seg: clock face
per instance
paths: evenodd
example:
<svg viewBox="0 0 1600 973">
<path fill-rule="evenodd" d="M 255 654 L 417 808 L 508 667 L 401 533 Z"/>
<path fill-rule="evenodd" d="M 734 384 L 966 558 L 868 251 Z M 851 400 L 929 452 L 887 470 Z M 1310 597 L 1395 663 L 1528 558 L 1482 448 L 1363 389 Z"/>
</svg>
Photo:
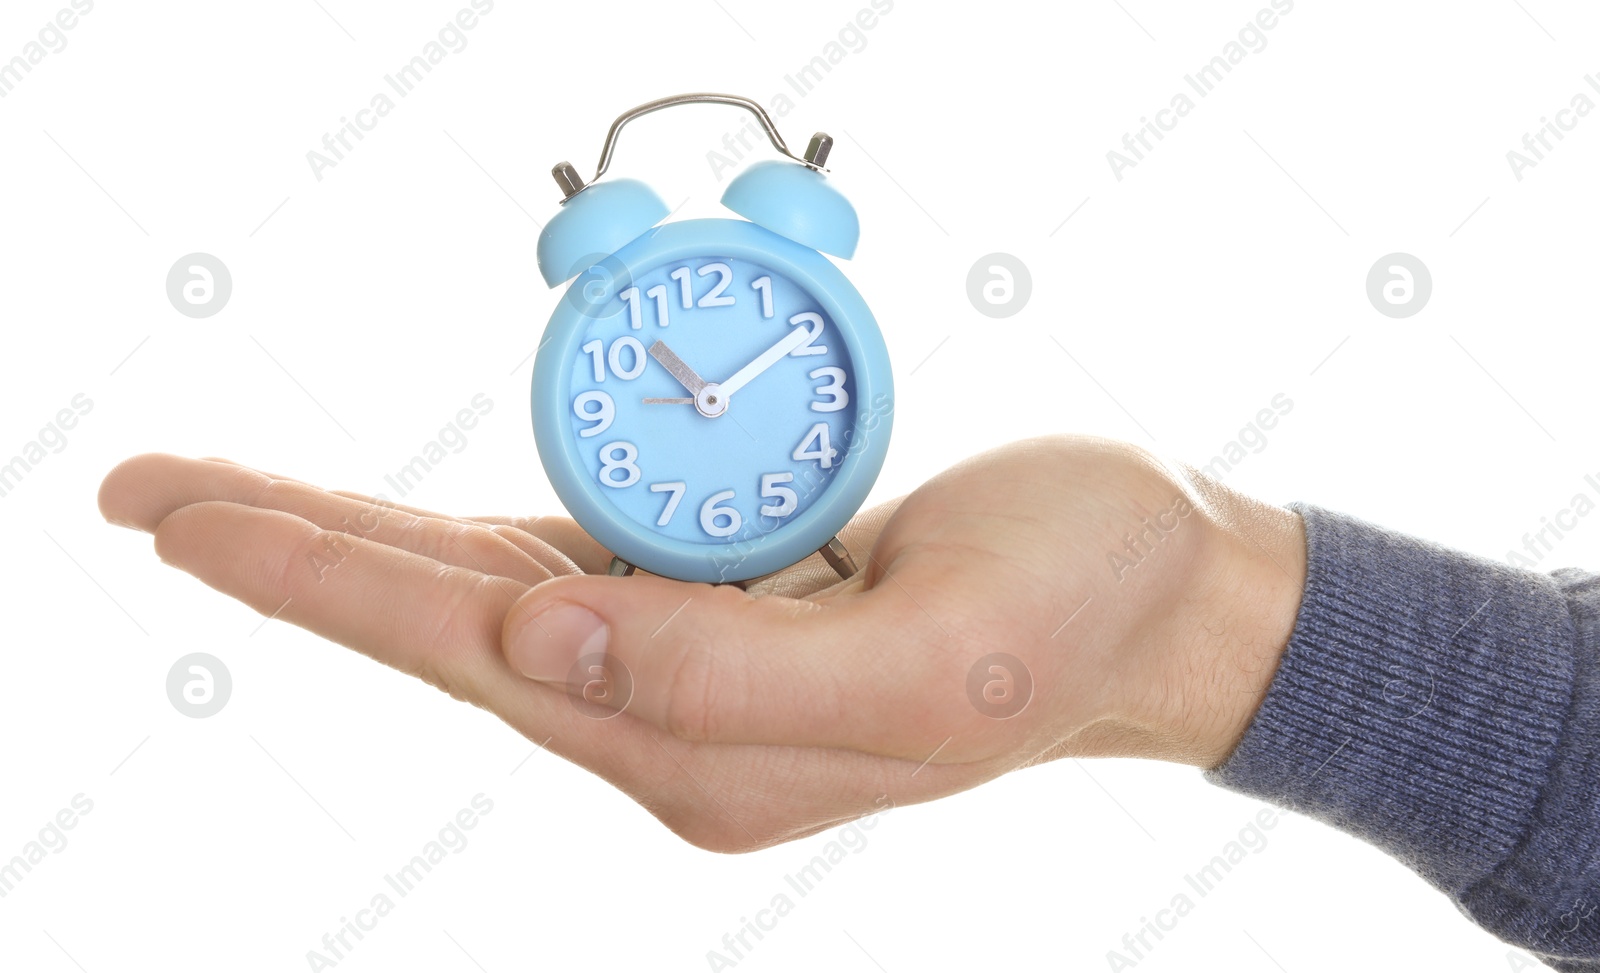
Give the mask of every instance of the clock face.
<svg viewBox="0 0 1600 973">
<path fill-rule="evenodd" d="M 780 531 L 820 502 L 847 464 L 861 402 L 847 342 L 821 301 L 778 270 L 739 256 L 678 258 L 635 271 L 613 298 L 576 319 L 581 332 L 565 362 L 565 433 L 587 492 L 637 528 L 685 544 L 724 548 Z"/>
<path fill-rule="evenodd" d="M 870 310 L 842 272 L 819 253 L 745 220 L 699 219 L 656 226 L 613 253 L 592 255 L 593 266 L 573 280 L 549 321 L 534 364 L 531 411 L 539 455 L 553 488 L 577 524 L 622 560 L 651 573 L 688 581 L 727 582 L 760 577 L 798 562 L 827 544 L 863 504 L 886 458 L 893 419 L 893 381 L 886 347 Z"/>
</svg>

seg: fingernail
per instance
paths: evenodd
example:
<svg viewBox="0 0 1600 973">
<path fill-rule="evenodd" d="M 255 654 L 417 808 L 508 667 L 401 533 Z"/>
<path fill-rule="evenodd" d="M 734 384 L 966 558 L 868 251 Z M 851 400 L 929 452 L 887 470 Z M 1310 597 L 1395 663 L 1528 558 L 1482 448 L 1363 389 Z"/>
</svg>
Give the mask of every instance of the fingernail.
<svg viewBox="0 0 1600 973">
<path fill-rule="evenodd" d="M 527 678 L 569 689 L 572 671 L 579 660 L 587 656 L 605 654 L 609 629 L 600 617 L 582 606 L 558 602 L 529 618 L 513 636 L 508 655 L 510 663 Z"/>
</svg>

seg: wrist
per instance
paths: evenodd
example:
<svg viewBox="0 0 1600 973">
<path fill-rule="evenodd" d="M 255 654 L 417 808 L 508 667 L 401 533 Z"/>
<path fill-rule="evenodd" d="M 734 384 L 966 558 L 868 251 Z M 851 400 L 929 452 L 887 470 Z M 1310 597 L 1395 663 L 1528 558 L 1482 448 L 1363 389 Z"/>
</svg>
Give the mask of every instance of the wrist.
<svg viewBox="0 0 1600 973">
<path fill-rule="evenodd" d="M 1189 486 L 1198 516 L 1191 554 L 1173 587 L 1165 617 L 1142 633 L 1136 655 L 1146 660 L 1142 677 L 1153 687 L 1132 723 L 1142 728 L 1127 754 L 1209 768 L 1221 765 L 1237 745 L 1262 705 L 1294 629 L 1306 579 L 1306 548 L 1303 523 L 1296 513 L 1260 502 L 1196 475 Z"/>
<path fill-rule="evenodd" d="M 1223 763 L 1239 743 L 1263 703 L 1295 628 L 1306 579 L 1306 534 L 1299 514 L 1252 499 L 1190 469 L 1177 468 L 1142 450 L 1120 445 L 1091 454 L 1097 481 L 1083 493 L 1094 498 L 1094 545 L 1104 544 L 1121 571 L 1114 584 L 1102 576 L 1093 596 L 1098 606 L 1079 631 L 1069 688 L 1058 695 L 1066 703 L 1048 731 L 1061 741 L 1048 756 L 1139 757 L 1213 768 Z M 1085 685 L 1098 688 L 1085 714 Z M 1097 676 L 1086 675 L 1094 662 L 1104 666 Z M 1086 587 L 1074 583 L 1071 591 L 1080 598 Z M 1159 528 L 1159 541 L 1148 539 Z"/>
<path fill-rule="evenodd" d="M 1288 646 L 1306 589 L 1306 526 L 1294 512 L 1235 495 L 1229 506 L 1230 517 L 1221 529 L 1219 584 L 1207 632 L 1221 632 L 1214 658 L 1214 679 L 1209 683 L 1216 717 L 1197 728 L 1197 764 L 1206 768 L 1218 767 L 1231 754 L 1261 707 Z"/>
</svg>

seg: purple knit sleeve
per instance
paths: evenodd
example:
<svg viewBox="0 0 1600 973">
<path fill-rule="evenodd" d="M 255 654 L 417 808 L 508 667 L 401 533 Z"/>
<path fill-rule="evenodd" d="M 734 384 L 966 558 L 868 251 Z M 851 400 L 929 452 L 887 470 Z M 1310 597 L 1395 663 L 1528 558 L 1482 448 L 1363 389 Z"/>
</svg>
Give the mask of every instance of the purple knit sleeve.
<svg viewBox="0 0 1600 973">
<path fill-rule="evenodd" d="M 1234 752 L 1207 779 L 1322 820 L 1394 855 L 1452 898 L 1465 914 L 1493 933 L 1563 971 L 1600 971 L 1600 576 L 1565 568 L 1547 576 L 1454 551 L 1311 505 L 1295 504 L 1308 536 L 1308 575 L 1296 626 L 1263 705 Z"/>
</svg>

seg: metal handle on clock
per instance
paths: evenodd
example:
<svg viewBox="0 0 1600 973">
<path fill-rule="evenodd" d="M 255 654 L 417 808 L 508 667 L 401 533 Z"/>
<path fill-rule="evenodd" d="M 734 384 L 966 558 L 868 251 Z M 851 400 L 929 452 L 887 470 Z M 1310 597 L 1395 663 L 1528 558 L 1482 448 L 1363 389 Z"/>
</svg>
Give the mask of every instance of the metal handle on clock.
<svg viewBox="0 0 1600 973">
<path fill-rule="evenodd" d="M 737 95 L 713 93 L 691 93 L 663 98 L 640 105 L 625 112 L 612 123 L 607 135 L 596 172 L 590 183 L 599 179 L 609 168 L 620 131 L 629 121 L 666 108 L 699 103 L 728 105 L 745 109 L 756 117 L 774 147 L 785 157 L 815 170 L 826 171 L 825 164 L 833 144 L 832 137 L 822 132 L 814 134 L 803 156 L 797 156 L 792 153 L 764 109 L 754 100 Z M 570 162 L 563 161 L 552 168 L 552 174 L 564 193 L 563 202 L 582 191 L 586 185 Z"/>
</svg>

